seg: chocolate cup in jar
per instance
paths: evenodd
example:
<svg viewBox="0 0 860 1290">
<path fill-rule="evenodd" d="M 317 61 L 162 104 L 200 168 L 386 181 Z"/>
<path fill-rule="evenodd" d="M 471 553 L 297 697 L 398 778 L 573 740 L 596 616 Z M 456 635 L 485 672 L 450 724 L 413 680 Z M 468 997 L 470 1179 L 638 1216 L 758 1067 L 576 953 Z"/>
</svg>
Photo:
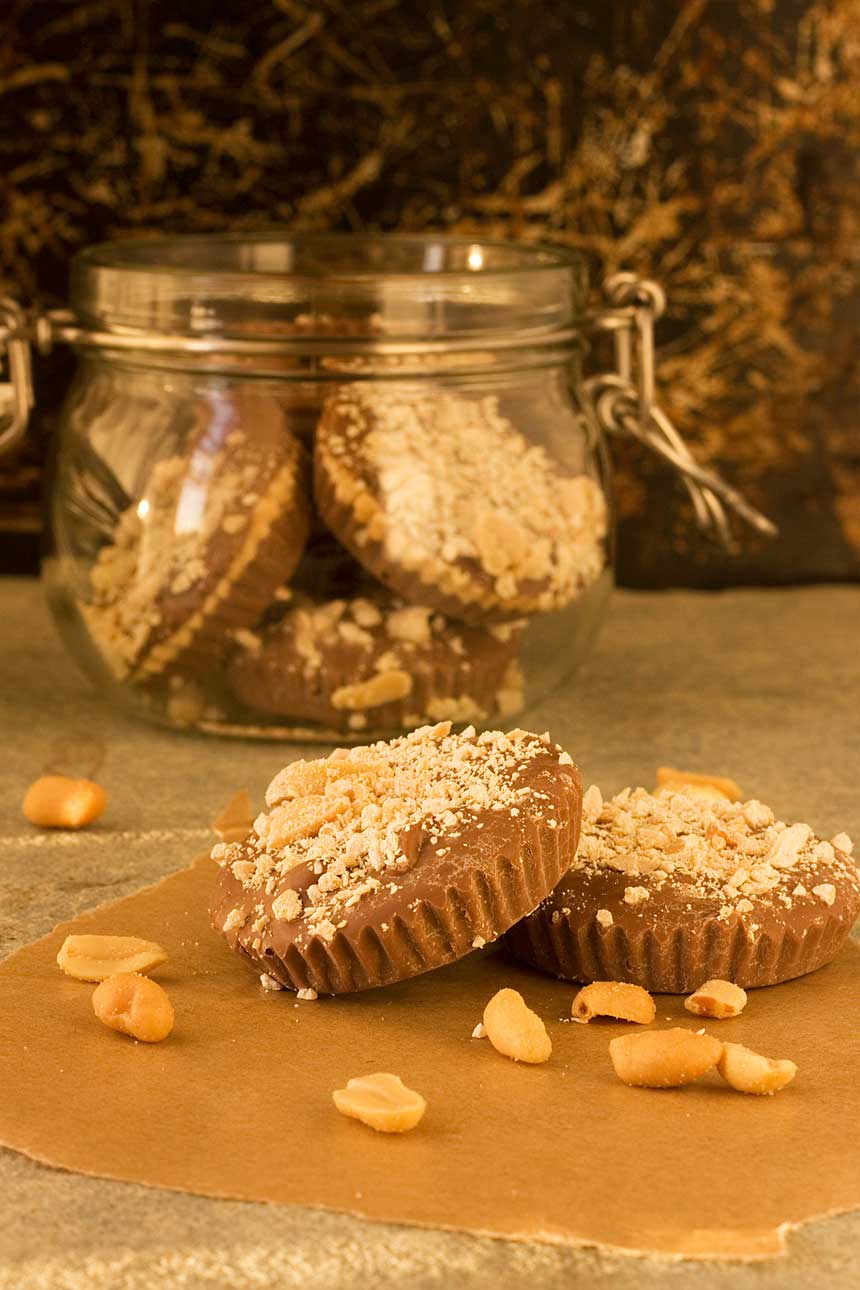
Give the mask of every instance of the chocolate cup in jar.
<svg viewBox="0 0 860 1290">
<path fill-rule="evenodd" d="M 523 706 L 523 683 L 515 658 L 524 625 L 518 622 L 481 628 L 454 622 L 426 607 L 409 605 L 379 588 L 365 596 L 325 600 L 296 594 L 283 607 L 282 618 L 254 633 L 244 633 L 239 648 L 228 669 L 227 681 L 238 701 L 266 716 L 309 719 L 335 731 L 388 730 L 448 719 L 460 722 L 483 721 L 495 714 L 510 716 Z"/>
<path fill-rule="evenodd" d="M 374 381 L 340 389 L 327 403 L 317 431 L 314 461 L 314 494 L 323 519 L 342 544 L 383 584 L 410 601 L 432 606 L 451 617 L 472 623 L 500 621 L 565 607 L 597 579 L 605 566 L 606 507 L 601 490 L 588 475 L 571 475 L 500 415 L 495 397 L 474 398 L 417 382 L 395 382 L 387 386 Z"/>
<path fill-rule="evenodd" d="M 103 548 L 89 575 L 95 598 L 81 609 L 94 641 L 118 678 L 144 681 L 174 670 L 184 672 L 225 655 L 236 631 L 252 626 L 297 566 L 309 532 L 308 473 L 306 456 L 297 441 L 286 431 L 282 412 L 275 399 L 240 387 L 230 392 L 214 391 L 198 406 L 198 424 L 182 451 L 155 464 L 141 500 L 119 518 L 113 541 Z"/>
<path fill-rule="evenodd" d="M 304 786 L 321 787 L 328 767 L 334 766 L 323 791 L 286 803 L 290 809 L 320 811 L 337 794 L 349 793 L 348 780 L 368 775 L 367 762 L 390 755 L 395 767 L 414 755 L 415 808 L 399 816 L 402 800 L 383 789 L 374 803 L 356 794 L 354 820 L 361 818 L 363 853 L 350 841 L 360 830 L 342 825 L 352 807 L 342 806 L 323 845 L 313 835 L 279 850 L 272 835 L 280 807 L 277 802 L 244 842 L 217 846 L 212 853 L 222 867 L 211 909 L 214 926 L 253 968 L 286 988 L 338 995 L 388 985 L 451 963 L 497 938 L 549 891 L 567 866 L 578 835 L 581 807 L 581 781 L 578 770 L 557 746 L 526 732 L 451 735 L 446 722 L 392 742 L 341 752 L 328 760 L 289 767 L 270 785 L 269 801 L 279 782 L 295 773 L 297 793 Z M 393 814 L 393 822 L 368 841 L 364 824 L 376 805 Z M 326 853 L 328 861 L 294 860 L 296 846 L 302 854 Z M 337 886 L 342 859 L 349 860 L 345 885 Z M 431 767 L 426 749 L 435 743 Z"/>
</svg>

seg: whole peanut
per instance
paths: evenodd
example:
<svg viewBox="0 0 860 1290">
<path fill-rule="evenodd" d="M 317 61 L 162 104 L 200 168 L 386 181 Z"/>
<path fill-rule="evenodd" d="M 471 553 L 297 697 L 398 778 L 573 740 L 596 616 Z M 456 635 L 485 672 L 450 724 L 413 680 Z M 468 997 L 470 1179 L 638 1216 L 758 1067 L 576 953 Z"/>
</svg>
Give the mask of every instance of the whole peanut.
<svg viewBox="0 0 860 1290">
<path fill-rule="evenodd" d="M 713 1037 L 682 1028 L 673 1028 L 625 1035 L 613 1039 L 609 1046 L 611 1060 L 616 1073 L 624 1082 L 632 1086 L 659 1088 L 679 1087 L 695 1080 L 716 1066 L 723 1051 L 723 1045 Z"/>
<path fill-rule="evenodd" d="M 174 1023 L 174 1011 L 168 995 L 159 984 L 137 973 L 120 973 L 104 979 L 95 989 L 92 1000 L 95 1016 L 108 1027 L 147 1043 L 158 1042 L 164 1039 L 171 1033 Z"/>
<path fill-rule="evenodd" d="M 584 1024 L 599 1015 L 646 1025 L 654 1020 L 656 1008 L 653 998 L 644 988 L 634 984 L 610 981 L 598 981 L 585 986 L 574 998 L 571 1011 L 574 1020 Z"/>
<path fill-rule="evenodd" d="M 513 1060 L 537 1065 L 547 1061 L 552 1053 L 552 1044 L 542 1019 L 527 1006 L 521 994 L 513 989 L 506 988 L 497 992 L 486 1005 L 483 1015 L 483 1023 L 486 1034 L 497 1051 Z"/>
<path fill-rule="evenodd" d="M 103 788 L 93 781 L 57 775 L 49 775 L 40 778 L 30 785 L 23 799 L 22 808 L 25 818 L 31 823 L 41 828 L 80 829 L 92 823 L 102 815 L 107 805 L 107 796 Z"/>
</svg>

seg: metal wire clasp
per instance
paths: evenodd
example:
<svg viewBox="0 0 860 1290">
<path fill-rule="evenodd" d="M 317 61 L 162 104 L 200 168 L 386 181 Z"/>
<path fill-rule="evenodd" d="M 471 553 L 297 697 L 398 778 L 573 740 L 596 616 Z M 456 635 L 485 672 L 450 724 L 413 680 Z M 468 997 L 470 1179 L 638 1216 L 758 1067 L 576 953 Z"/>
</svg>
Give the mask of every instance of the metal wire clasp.
<svg viewBox="0 0 860 1290">
<path fill-rule="evenodd" d="M 34 398 L 30 346 L 30 330 L 24 310 L 11 297 L 0 298 L 0 372 L 6 372 L 9 380 L 0 383 L 0 454 L 10 449 L 24 437 Z"/>
<path fill-rule="evenodd" d="M 674 425 L 656 402 L 654 323 L 665 310 L 665 294 L 658 284 L 630 273 L 617 273 L 606 280 L 604 288 L 607 304 L 590 316 L 593 327 L 614 332 L 616 372 L 594 375 L 585 382 L 600 427 L 609 434 L 629 434 L 658 453 L 679 471 L 692 501 L 697 522 L 702 530 L 716 534 L 728 551 L 737 551 L 738 544 L 732 532 L 724 503 L 759 533 L 773 538 L 778 528 L 718 474 L 697 462 Z"/>
</svg>

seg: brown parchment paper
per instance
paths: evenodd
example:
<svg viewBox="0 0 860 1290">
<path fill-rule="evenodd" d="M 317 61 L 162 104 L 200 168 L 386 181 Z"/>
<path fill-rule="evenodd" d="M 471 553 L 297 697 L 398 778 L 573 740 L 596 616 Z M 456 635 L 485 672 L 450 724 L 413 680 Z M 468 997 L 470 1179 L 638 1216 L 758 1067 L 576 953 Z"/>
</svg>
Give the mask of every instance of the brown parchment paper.
<svg viewBox="0 0 860 1290">
<path fill-rule="evenodd" d="M 43 1162 L 90 1174 L 214 1196 L 327 1207 L 373 1218 L 512 1238 L 600 1245 L 675 1255 L 752 1257 L 779 1253 L 785 1227 L 816 1216 L 860 1207 L 860 1110 L 856 1002 L 860 993 L 860 955 L 852 945 L 815 976 L 752 994 L 745 1015 L 709 1025 L 714 1033 L 800 1064 L 794 1085 L 771 1099 L 734 1094 L 716 1075 L 681 1091 L 631 1090 L 616 1081 L 608 1057 L 608 1041 L 625 1028 L 615 1023 L 574 1024 L 566 1021 L 574 991 L 490 951 L 397 987 L 346 998 L 299 1002 L 289 993 L 269 993 L 209 928 L 206 907 L 215 867 L 206 859 L 155 886 L 66 923 L 0 964 L 0 1141 Z M 153 975 L 169 989 L 178 1018 L 172 1038 L 158 1045 L 137 1044 L 100 1026 L 91 1012 L 91 987 L 62 976 L 53 960 L 69 930 L 134 934 L 164 943 L 171 961 Z M 378 1070 L 394 1071 L 426 1097 L 430 1108 L 418 1129 L 402 1137 L 379 1135 L 335 1112 L 330 1093 L 352 1076 Z M 518 987 L 548 1023 L 555 1051 L 545 1067 L 517 1066 L 471 1035 L 487 999 L 502 985 Z M 658 1023 L 697 1025 L 677 998 L 658 999 Z"/>
</svg>

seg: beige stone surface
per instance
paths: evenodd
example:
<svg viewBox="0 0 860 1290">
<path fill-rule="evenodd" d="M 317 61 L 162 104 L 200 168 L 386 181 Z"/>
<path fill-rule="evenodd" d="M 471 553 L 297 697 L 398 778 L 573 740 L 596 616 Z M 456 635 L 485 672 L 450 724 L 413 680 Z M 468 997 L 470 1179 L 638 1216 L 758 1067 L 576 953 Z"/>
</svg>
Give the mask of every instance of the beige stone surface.
<svg viewBox="0 0 860 1290">
<path fill-rule="evenodd" d="M 679 593 L 617 594 L 594 654 L 567 689 L 529 714 L 523 724 L 549 729 L 608 794 L 631 782 L 651 783 L 657 763 L 730 774 L 784 818 L 807 820 L 820 834 L 860 833 L 860 806 L 855 783 L 860 750 L 858 640 L 860 636 L 860 589 L 845 587 L 698 594 Z M 220 1202 L 69 1175 L 0 1151 L 0 1290 L 216 1287 L 437 1287 L 667 1287 L 744 1290 L 856 1286 L 860 1217 L 847 1216 L 808 1226 L 791 1236 L 788 1259 L 748 1265 L 670 1263 L 374 1224 L 308 1210 Z M 152 729 L 111 711 L 64 655 L 34 582 L 0 582 L 0 720 L 5 755 L 0 759 L 0 956 L 47 930 L 56 922 L 105 899 L 119 897 L 184 864 L 207 844 L 209 819 L 244 784 L 258 801 L 276 768 L 295 753 L 276 745 L 209 741 Z M 37 833 L 19 813 L 26 785 L 62 753 L 69 739 L 103 746 L 97 777 L 110 794 L 109 810 L 91 831 L 59 836 Z"/>
</svg>

